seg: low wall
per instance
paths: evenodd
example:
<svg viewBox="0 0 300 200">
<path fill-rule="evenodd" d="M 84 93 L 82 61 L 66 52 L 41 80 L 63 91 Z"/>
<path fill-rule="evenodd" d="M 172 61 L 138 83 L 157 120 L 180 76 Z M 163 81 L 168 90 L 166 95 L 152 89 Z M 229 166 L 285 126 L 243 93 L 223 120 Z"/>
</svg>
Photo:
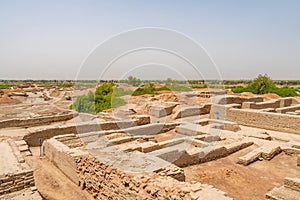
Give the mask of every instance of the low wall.
<svg viewBox="0 0 300 200">
<path fill-rule="evenodd" d="M 242 106 L 239 104 L 228 104 L 224 105 L 218 104 L 214 104 L 211 106 L 210 115 L 210 119 L 225 120 L 226 116 L 227 113 L 229 109 L 234 108 L 239 108 Z"/>
<path fill-rule="evenodd" d="M 291 133 L 300 134 L 300 116 L 294 115 L 285 115 L 277 113 L 263 112 L 261 112 L 257 110 L 248 110 L 231 108 L 227 110 L 226 115 L 226 120 L 235 122 L 241 125 L 249 126 L 271 130 L 286 132 Z"/>
<path fill-rule="evenodd" d="M 271 108 L 275 109 L 292 106 L 299 104 L 300 104 L 295 98 L 287 97 L 285 98 L 281 98 L 276 100 L 272 100 L 264 102 L 260 102 L 256 103 L 252 102 L 245 102 L 242 104 L 242 108 L 259 109 L 266 109 Z"/>
<path fill-rule="evenodd" d="M 243 97 L 227 95 L 226 96 L 222 96 L 218 97 L 219 96 L 213 97 L 217 100 L 214 100 L 214 103 L 219 104 L 225 105 L 226 104 L 242 104 L 244 102 L 263 102 L 263 98 L 261 97 Z"/>
<path fill-rule="evenodd" d="M 143 116 L 140 118 L 135 120 L 125 121 L 116 121 L 100 123 L 92 122 L 94 123 L 81 123 L 74 125 L 66 125 L 48 128 L 40 129 L 34 129 L 36 128 L 29 129 L 29 134 L 25 135 L 22 140 L 25 140 L 29 146 L 39 146 L 38 140 L 39 138 L 43 141 L 51 138 L 58 135 L 63 135 L 73 133 L 77 134 L 96 131 L 107 130 L 114 130 L 132 127 L 138 125 L 142 125 L 145 123 L 149 123 L 150 120 L 145 120 L 149 118 L 150 117 Z"/>
<path fill-rule="evenodd" d="M 300 104 L 297 105 L 291 106 L 290 106 L 279 108 L 278 107 L 275 111 L 278 113 L 281 113 L 294 112 L 298 110 L 300 110 Z"/>
<path fill-rule="evenodd" d="M 33 126 L 49 124 L 54 122 L 65 121 L 72 119 L 75 116 L 79 114 L 77 113 L 69 112 L 71 113 L 55 115 L 51 116 L 46 116 L 33 118 L 19 119 L 12 119 L 0 121 L 0 128 L 15 127 L 29 127 Z"/>
<path fill-rule="evenodd" d="M 28 171 L 23 171 L 18 173 L 10 174 L 9 174 L 6 176 L 0 178 L 0 195 L 7 193 L 9 193 L 21 190 L 25 188 L 28 188 L 35 185 L 34 180 L 33 174 L 33 170 L 26 170 Z"/>
<path fill-rule="evenodd" d="M 53 138 L 52 139 L 46 140 L 43 144 L 43 149 L 44 155 L 46 155 L 52 163 L 56 166 L 71 180 L 76 184 L 78 184 L 79 180 L 77 172 L 77 166 L 75 160 L 78 156 L 86 154 L 83 152 L 77 149 L 71 149 L 67 146 Z"/>
<path fill-rule="evenodd" d="M 280 107 L 285 107 L 294 105 L 299 104 L 300 104 L 300 103 L 297 99 L 290 97 L 286 97 L 284 98 L 280 98 Z"/>
<path fill-rule="evenodd" d="M 206 143 L 202 141 L 193 140 L 192 144 L 195 146 L 201 147 L 203 148 L 199 151 L 194 151 L 190 152 L 185 150 L 182 154 L 179 159 L 177 159 L 174 163 L 175 165 L 181 167 L 185 167 L 191 165 L 208 162 L 211 161 L 228 156 L 228 155 L 245 148 L 252 145 L 253 143 L 254 142 L 241 141 L 233 143 L 226 145 L 218 145 L 209 147 L 208 148 Z"/>
<path fill-rule="evenodd" d="M 0 165 L 4 165 L 1 167 L 7 170 L 1 171 L 0 176 L 0 200 L 1 198 L 2 200 L 1 195 L 17 191 L 23 190 L 24 188 L 28 188 L 35 185 L 33 173 L 33 171 L 25 161 L 18 148 L 13 140 L 8 140 L 7 144 L 8 144 L 11 149 L 12 153 L 13 152 L 11 156 L 14 156 L 17 162 L 17 163 L 13 164 L 15 165 L 16 169 L 12 169 L 10 168 L 12 164 L 9 160 L 5 163 L 3 163 L 3 158 L 1 161 Z M 8 153 L 10 152 L 9 148 L 8 150 L 7 148 Z M 5 165 L 8 163 L 10 163 L 11 164 Z M 7 152 L 2 152 L 5 153 Z"/>
<path fill-rule="evenodd" d="M 179 110 L 174 114 L 173 119 L 176 119 L 186 117 L 199 115 L 210 114 L 211 104 L 204 104 L 203 106 L 199 106 L 185 107 L 179 107 Z"/>
<path fill-rule="evenodd" d="M 281 101 L 279 100 L 273 100 L 269 101 L 256 103 L 250 102 L 245 102 L 242 104 L 242 108 L 255 109 L 259 109 L 272 108 L 276 109 L 274 108 L 279 108 L 281 104 Z"/>
<path fill-rule="evenodd" d="M 172 114 L 173 109 L 178 105 L 178 104 L 173 103 L 175 104 L 163 105 L 157 105 L 151 106 L 151 109 L 150 107 L 149 113 L 150 115 L 158 118 L 166 116 Z"/>
</svg>

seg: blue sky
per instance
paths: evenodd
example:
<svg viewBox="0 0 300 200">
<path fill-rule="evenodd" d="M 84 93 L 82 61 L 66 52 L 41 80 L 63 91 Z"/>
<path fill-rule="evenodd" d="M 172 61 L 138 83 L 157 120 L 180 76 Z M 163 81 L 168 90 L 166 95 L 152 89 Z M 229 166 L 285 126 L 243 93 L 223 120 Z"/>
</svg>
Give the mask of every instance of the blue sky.
<svg viewBox="0 0 300 200">
<path fill-rule="evenodd" d="M 280 1 L 274 0 L 258 0 L 251 1 L 237 0 L 233 1 L 229 0 L 196 1 L 154 0 L 148 1 L 144 0 L 96 1 L 59 0 L 39 1 L 28 0 L 24 1 L 6 0 L 0 0 L 0 61 L 1 73 L 0 79 L 75 79 L 82 63 L 96 46 L 116 34 L 136 28 L 145 27 L 160 27 L 178 31 L 192 38 L 203 46 L 217 65 L 223 79 L 250 79 L 260 74 L 266 73 L 274 79 L 300 79 L 300 1 L 284 0 Z M 141 79 L 144 73 L 139 73 Z M 153 72 L 153 78 L 157 75 Z"/>
</svg>

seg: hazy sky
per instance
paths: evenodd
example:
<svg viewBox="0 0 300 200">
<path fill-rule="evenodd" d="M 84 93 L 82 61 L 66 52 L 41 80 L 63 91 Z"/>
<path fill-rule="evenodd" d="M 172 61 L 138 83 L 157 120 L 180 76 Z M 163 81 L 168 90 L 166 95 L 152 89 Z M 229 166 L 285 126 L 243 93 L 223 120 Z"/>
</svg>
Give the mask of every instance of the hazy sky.
<svg viewBox="0 0 300 200">
<path fill-rule="evenodd" d="M 79 69 L 92 50 L 104 41 L 121 32 L 143 27 L 159 27 L 178 31 L 192 38 L 204 47 L 218 67 L 221 73 L 215 76 L 208 74 L 206 78 L 241 79 L 250 79 L 261 73 L 266 73 L 274 79 L 300 79 L 300 0 L 277 0 L 237 0 L 233 1 L 227 0 L 206 1 L 196 0 L 192 1 L 160 0 L 109 0 L 105 1 L 75 0 L 19 0 L 0 0 L 0 63 L 1 73 L 0 79 L 76 79 Z M 177 57 L 169 63 L 159 62 L 159 56 L 152 60 L 156 55 L 152 52 L 144 52 L 147 61 L 139 63 L 128 62 L 130 55 L 117 65 L 114 70 L 109 71 L 111 77 L 119 76 L 115 74 L 125 65 L 149 67 L 143 71 L 141 67 L 137 69 L 135 74 L 141 78 L 155 77 L 164 78 L 169 76 L 167 71 L 162 70 L 157 66 L 178 67 L 183 67 L 181 61 L 176 62 Z M 183 44 L 180 43 L 165 37 L 166 42 L 179 46 Z M 127 76 L 130 70 L 125 71 L 121 76 Z M 144 35 L 153 39 L 155 35 Z M 81 76 L 89 78 L 88 73 Z M 159 63 L 156 67 L 150 63 Z M 136 58 L 142 58 L 137 53 Z M 164 53 L 159 55 L 164 58 Z M 98 58 L 106 56 L 102 54 Z M 184 71 L 190 71 L 186 67 Z"/>
</svg>

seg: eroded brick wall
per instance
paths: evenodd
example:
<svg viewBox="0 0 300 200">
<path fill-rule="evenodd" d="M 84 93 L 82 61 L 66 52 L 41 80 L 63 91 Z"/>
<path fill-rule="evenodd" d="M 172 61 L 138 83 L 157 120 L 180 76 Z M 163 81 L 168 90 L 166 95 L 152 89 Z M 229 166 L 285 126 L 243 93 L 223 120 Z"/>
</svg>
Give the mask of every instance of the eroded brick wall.
<svg viewBox="0 0 300 200">
<path fill-rule="evenodd" d="M 14 119 L 4 120 L 0 121 L 0 128 L 15 127 L 27 127 L 41 125 L 49 124 L 54 122 L 65 121 L 72 119 L 76 114 L 71 112 L 71 113 L 66 114 L 62 114 L 50 116 L 46 116 L 26 119 Z"/>
<path fill-rule="evenodd" d="M 75 159 L 78 166 L 79 180 L 79 186 L 83 189 L 87 190 L 96 199 L 121 199 L 119 200 L 128 199 L 159 199 L 163 200 L 168 199 L 172 199 L 176 200 L 185 199 L 189 200 L 194 199 L 201 199 L 203 188 L 205 188 L 205 196 L 219 199 L 220 200 L 227 200 L 232 199 L 225 196 L 225 193 L 216 189 L 211 186 L 203 185 L 198 182 L 191 183 L 185 182 L 181 182 L 168 176 L 164 176 L 156 173 L 150 173 L 142 175 L 131 175 L 120 171 L 100 162 L 90 155 L 85 155 Z"/>
<path fill-rule="evenodd" d="M 231 108 L 227 110 L 226 115 L 226 120 L 232 121 L 237 123 L 241 125 L 249 126 L 266 129 L 271 130 L 287 132 L 291 133 L 300 134 L 300 116 L 296 116 L 286 115 L 278 113 L 260 112 L 256 110 L 247 110 Z"/>
</svg>

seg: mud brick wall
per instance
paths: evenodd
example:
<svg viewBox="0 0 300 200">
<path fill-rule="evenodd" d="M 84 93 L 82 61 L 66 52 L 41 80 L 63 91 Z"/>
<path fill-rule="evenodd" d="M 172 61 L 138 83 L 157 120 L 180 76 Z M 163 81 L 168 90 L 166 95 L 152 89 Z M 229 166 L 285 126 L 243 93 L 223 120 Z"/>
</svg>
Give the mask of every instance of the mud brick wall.
<svg viewBox="0 0 300 200">
<path fill-rule="evenodd" d="M 245 97 L 229 96 L 224 96 L 217 102 L 216 103 L 224 105 L 227 104 L 242 104 L 244 102 L 263 102 L 263 98 L 261 97 Z"/>
<path fill-rule="evenodd" d="M 179 107 L 180 109 L 175 112 L 173 118 L 174 119 L 176 119 L 186 117 L 200 115 L 209 114 L 211 108 L 211 104 L 209 103 L 208 103 L 201 106 L 197 106 L 183 107 Z"/>
<path fill-rule="evenodd" d="M 18 148 L 13 140 L 8 140 L 8 142 L 18 162 L 19 167 L 18 171 L 2 174 L 0 176 L 0 195 L 17 191 L 30 187 L 35 185 L 33 174 L 33 171 L 25 161 Z"/>
<path fill-rule="evenodd" d="M 0 128 L 15 127 L 29 127 L 33 126 L 49 124 L 54 122 L 65 121 L 72 119 L 74 116 L 78 115 L 78 113 L 74 113 L 70 112 L 71 113 L 65 114 L 56 115 L 50 116 L 38 117 L 34 118 L 18 119 L 12 119 L 0 121 Z"/>
<path fill-rule="evenodd" d="M 52 139 L 46 140 L 43 144 L 43 151 L 44 153 L 54 165 L 58 167 L 66 176 L 76 184 L 78 183 L 77 168 L 75 161 L 76 156 L 85 154 L 81 151 L 76 149 L 70 149 L 69 147 L 53 138 Z"/>
<path fill-rule="evenodd" d="M 232 199 L 225 196 L 225 193 L 214 188 L 212 186 L 204 185 L 198 182 L 190 183 L 186 182 L 182 182 L 184 178 L 182 173 L 178 173 L 177 170 L 183 170 L 173 165 L 165 168 L 156 173 L 135 174 L 134 175 L 123 172 L 99 161 L 87 152 L 86 151 L 76 152 L 77 149 L 71 149 L 54 138 L 52 138 L 43 144 L 45 153 L 58 167 L 65 174 L 77 185 L 83 189 L 88 191 L 95 199 L 115 199 L 119 200 L 130 199 L 162 199 L 185 199 L 189 200 L 194 199 L 199 199 L 202 191 L 205 191 L 205 196 L 211 193 L 211 197 L 215 197 L 220 200 L 227 200 Z M 177 178 L 182 181 L 179 181 L 173 178 Z M 72 173 L 70 177 L 70 172 Z"/>
<path fill-rule="evenodd" d="M 121 128 L 126 128 L 131 127 L 137 125 L 143 125 L 144 123 L 148 123 L 150 122 L 149 117 L 144 116 L 142 117 L 134 120 L 126 121 L 114 122 L 116 121 L 111 122 L 97 123 L 96 122 L 90 123 L 79 123 L 75 125 L 74 124 L 70 125 L 66 125 L 48 128 L 42 129 L 37 129 L 35 128 L 29 129 L 29 134 L 25 135 L 22 140 L 25 140 L 29 146 L 38 146 L 38 138 L 42 138 L 42 141 L 46 140 L 58 135 L 63 135 L 73 133 L 77 134 L 78 133 L 83 133 L 96 131 L 107 130 L 117 130 Z"/>
<path fill-rule="evenodd" d="M 286 97 L 284 98 L 280 98 L 280 107 L 285 107 L 295 105 L 300 104 L 300 103 L 297 99 L 290 97 Z"/>
<path fill-rule="evenodd" d="M 294 106 L 290 106 L 279 108 L 277 108 L 276 111 L 277 113 L 281 113 L 294 112 L 298 110 L 300 110 L 300 104 Z"/>
<path fill-rule="evenodd" d="M 13 174 L 9 174 L 0 176 L 0 195 L 7 193 L 9 193 L 21 190 L 35 185 L 34 181 L 33 172 L 32 170 L 28 170 L 23 172 Z"/>
<path fill-rule="evenodd" d="M 114 199 L 118 200 L 129 199 L 140 199 L 144 200 L 148 199 L 159 199 L 163 200 L 168 199 L 185 199 L 190 200 L 199 198 L 202 187 L 200 183 L 196 183 L 180 182 L 168 176 L 162 176 L 155 173 L 134 176 L 120 171 L 102 163 L 101 163 L 90 155 L 86 155 L 76 159 L 76 162 L 78 166 L 79 180 L 79 186 L 83 189 L 87 190 L 96 199 Z M 224 193 L 210 186 L 210 191 L 206 191 L 209 193 L 214 193 L 211 195 L 218 198 L 216 199 L 232 199 L 225 196 Z"/>
<path fill-rule="evenodd" d="M 300 134 L 300 116 L 295 115 L 295 116 L 276 113 L 263 112 L 263 113 L 256 110 L 247 110 L 231 108 L 227 110 L 226 115 L 226 120 L 235 122 L 241 125 L 249 126 L 254 127 L 266 129 L 291 133 Z"/>
<path fill-rule="evenodd" d="M 273 100 L 269 101 L 256 103 L 250 102 L 245 102 L 242 104 L 242 108 L 258 109 L 273 108 L 279 108 L 281 103 L 281 101 L 279 100 Z"/>
</svg>

